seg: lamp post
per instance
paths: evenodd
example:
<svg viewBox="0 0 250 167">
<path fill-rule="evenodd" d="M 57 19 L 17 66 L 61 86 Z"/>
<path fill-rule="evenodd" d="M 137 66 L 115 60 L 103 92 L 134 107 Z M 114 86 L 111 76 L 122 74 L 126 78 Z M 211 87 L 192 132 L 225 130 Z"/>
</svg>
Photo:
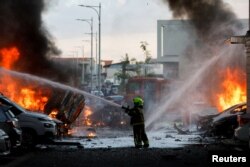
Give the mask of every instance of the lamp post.
<svg viewBox="0 0 250 167">
<path fill-rule="evenodd" d="M 98 42 L 97 31 L 96 34 L 96 67 L 95 71 L 97 75 L 98 74 L 97 70 L 98 72 L 98 61 L 97 63 L 98 55 Z"/>
<path fill-rule="evenodd" d="M 101 74 L 100 70 L 101 64 L 101 3 L 99 3 L 99 6 L 94 6 L 84 5 L 80 5 L 78 6 L 90 8 L 92 9 L 96 12 L 98 16 L 99 26 L 98 25 L 99 29 L 99 55 L 98 60 L 99 58 L 98 63 L 99 61 L 98 74 L 98 90 L 102 89 L 100 87 L 100 80 Z M 96 9 L 97 7 L 99 10 L 99 11 Z"/>
<path fill-rule="evenodd" d="M 94 69 L 96 75 L 97 75 L 97 71 L 98 61 L 97 63 L 98 59 L 98 36 L 97 32 L 95 33 L 93 33 L 93 39 L 95 36 L 95 46 L 96 44 L 95 49 L 96 49 L 95 52 L 96 53 L 95 58 L 96 62 L 95 60 L 95 66 L 94 64 L 95 68 L 94 67 L 95 71 Z M 89 34 L 89 35 L 92 33 L 86 33 L 84 34 Z"/>
<path fill-rule="evenodd" d="M 90 25 L 91 29 L 91 62 L 90 64 L 91 68 L 90 66 L 91 76 L 91 91 L 93 87 L 93 78 L 92 80 L 93 76 L 93 18 L 90 19 L 77 19 L 78 21 L 82 21 L 86 22 Z"/>
</svg>

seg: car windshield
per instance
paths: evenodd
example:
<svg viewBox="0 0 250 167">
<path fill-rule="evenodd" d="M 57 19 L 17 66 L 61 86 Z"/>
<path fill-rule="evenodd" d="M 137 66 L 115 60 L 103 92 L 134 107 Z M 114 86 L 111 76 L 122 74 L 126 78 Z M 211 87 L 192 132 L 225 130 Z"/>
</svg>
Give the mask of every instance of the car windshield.
<svg viewBox="0 0 250 167">
<path fill-rule="evenodd" d="M 6 117 L 2 109 L 0 109 L 0 122 L 2 122 L 6 121 Z"/>
<path fill-rule="evenodd" d="M 7 110 L 6 113 L 7 116 L 8 114 L 8 117 L 12 118 L 16 118 L 14 114 L 10 111 L 12 110 Z"/>
<path fill-rule="evenodd" d="M 0 103 L 4 104 L 5 105 L 11 106 L 12 107 L 11 110 L 14 115 L 18 115 L 25 112 L 25 109 L 24 109 L 17 104 L 8 100 L 9 99 L 4 98 L 0 98 Z"/>
</svg>

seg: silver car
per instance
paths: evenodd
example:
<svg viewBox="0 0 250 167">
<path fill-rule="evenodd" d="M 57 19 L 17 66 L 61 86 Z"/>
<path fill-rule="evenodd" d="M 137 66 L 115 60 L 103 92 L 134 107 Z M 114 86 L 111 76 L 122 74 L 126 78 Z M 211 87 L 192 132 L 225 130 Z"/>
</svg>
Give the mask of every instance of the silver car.
<svg viewBox="0 0 250 167">
<path fill-rule="evenodd" d="M 6 155 L 10 154 L 11 144 L 9 136 L 1 129 L 0 130 L 0 155 Z"/>
</svg>

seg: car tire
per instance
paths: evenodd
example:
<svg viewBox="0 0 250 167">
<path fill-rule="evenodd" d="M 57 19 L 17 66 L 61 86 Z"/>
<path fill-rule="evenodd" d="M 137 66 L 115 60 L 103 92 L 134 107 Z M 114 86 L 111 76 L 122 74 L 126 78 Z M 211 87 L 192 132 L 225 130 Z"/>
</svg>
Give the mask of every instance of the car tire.
<svg viewBox="0 0 250 167">
<path fill-rule="evenodd" d="M 35 146 L 37 143 L 37 137 L 36 133 L 32 130 L 28 129 L 24 129 L 23 131 L 22 129 L 22 145 L 25 147 L 31 148 L 35 147 Z"/>
</svg>

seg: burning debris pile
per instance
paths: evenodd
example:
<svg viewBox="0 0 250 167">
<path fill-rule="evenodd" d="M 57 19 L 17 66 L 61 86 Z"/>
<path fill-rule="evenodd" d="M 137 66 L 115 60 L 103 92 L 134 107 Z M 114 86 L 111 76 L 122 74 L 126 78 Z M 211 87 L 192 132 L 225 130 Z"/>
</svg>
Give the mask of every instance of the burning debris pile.
<svg viewBox="0 0 250 167">
<path fill-rule="evenodd" d="M 216 107 L 219 112 L 232 105 L 246 101 L 246 87 L 245 54 L 242 46 L 233 46 L 229 45 L 225 42 L 238 31 L 243 31 L 243 27 L 228 5 L 221 0 L 202 0 L 196 1 L 174 0 L 163 0 L 169 7 L 175 18 L 186 19 L 190 22 L 195 35 L 189 38 L 196 38 L 194 44 L 190 44 L 186 49 L 183 58 L 188 65 L 184 71 L 188 71 L 186 75 L 180 78 L 181 82 L 177 83 L 178 90 L 174 89 L 170 95 L 165 98 L 162 103 L 157 109 L 160 112 L 150 115 L 147 124 L 150 125 L 158 120 L 169 110 L 178 106 L 184 115 L 188 115 L 192 112 L 200 112 L 196 110 L 195 103 L 200 102 Z"/>
</svg>

